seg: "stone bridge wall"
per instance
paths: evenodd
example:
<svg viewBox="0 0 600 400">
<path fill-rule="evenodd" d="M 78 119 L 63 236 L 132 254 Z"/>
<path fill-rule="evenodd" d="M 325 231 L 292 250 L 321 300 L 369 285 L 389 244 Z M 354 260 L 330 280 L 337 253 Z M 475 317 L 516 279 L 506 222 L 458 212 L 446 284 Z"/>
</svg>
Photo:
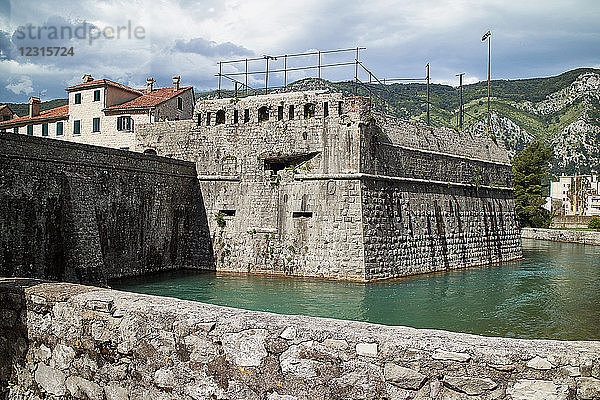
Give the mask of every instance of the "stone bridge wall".
<svg viewBox="0 0 600 400">
<path fill-rule="evenodd" d="M 136 275 L 159 270 L 183 268 L 212 268 L 212 255 L 205 212 L 194 163 L 93 146 L 4 133 L 0 135 L 0 246 L 0 276 L 17 276 L 79 282 L 104 282 L 111 278 Z"/>
<path fill-rule="evenodd" d="M 243 400 L 360 399 L 435 399 L 590 400 L 600 397 L 600 343 L 508 339 L 320 318 L 271 314 L 63 283 L 49 283 L 20 279 L 0 280 L 0 380 L 5 391 L 10 385 L 10 399 L 77 398 L 97 400 L 136 399 L 238 399 Z"/>
</svg>

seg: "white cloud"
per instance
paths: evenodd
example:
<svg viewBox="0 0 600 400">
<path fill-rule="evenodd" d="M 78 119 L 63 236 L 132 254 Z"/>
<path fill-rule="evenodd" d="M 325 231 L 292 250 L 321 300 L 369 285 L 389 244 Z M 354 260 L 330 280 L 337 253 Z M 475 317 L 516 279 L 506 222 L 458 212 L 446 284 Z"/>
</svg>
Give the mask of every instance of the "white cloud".
<svg viewBox="0 0 600 400">
<path fill-rule="evenodd" d="M 441 0 L 426 2 L 406 0 L 372 0 L 368 2 L 337 0 L 308 0 L 301 2 L 286 2 L 279 0 L 162 0 L 81 0 L 77 3 L 60 0 L 13 0 L 8 24 L 0 29 L 9 32 L 23 24 L 41 25 L 60 16 L 70 23 L 89 22 L 100 27 L 133 25 L 144 27 L 145 40 L 97 40 L 91 45 L 77 41 L 73 42 L 76 56 L 66 58 L 32 58 L 12 57 L 17 66 L 6 69 L 5 60 L 0 60 L 0 96 L 13 96 L 15 91 L 1 89 L 18 83 L 7 79 L 22 75 L 30 76 L 33 87 L 49 88 L 49 96 L 64 96 L 64 92 L 51 87 L 64 87 L 67 81 L 78 80 L 85 72 L 140 86 L 148 75 L 167 81 L 175 73 L 198 89 L 214 88 L 217 61 L 237 52 L 275 55 L 316 49 L 367 46 L 362 58 L 379 77 L 418 77 L 424 75 L 424 64 L 432 64 L 432 82 L 457 85 L 456 72 L 465 72 L 465 84 L 477 81 L 486 71 L 487 47 L 479 41 L 483 32 L 492 29 L 493 78 L 506 78 L 552 75 L 573 67 L 599 64 L 600 40 L 597 23 L 600 18 L 600 7 L 595 0 L 580 0 L 576 8 L 569 2 L 541 0 L 513 2 L 505 0 Z M 331 71 L 326 77 L 342 77 Z M 345 78 L 354 77 L 352 71 Z"/>
<path fill-rule="evenodd" d="M 11 77 L 11 81 L 8 85 L 4 86 L 9 90 L 16 94 L 23 94 L 28 95 L 32 93 L 34 89 L 33 88 L 33 83 L 30 77 L 25 75 L 17 77 Z"/>
</svg>

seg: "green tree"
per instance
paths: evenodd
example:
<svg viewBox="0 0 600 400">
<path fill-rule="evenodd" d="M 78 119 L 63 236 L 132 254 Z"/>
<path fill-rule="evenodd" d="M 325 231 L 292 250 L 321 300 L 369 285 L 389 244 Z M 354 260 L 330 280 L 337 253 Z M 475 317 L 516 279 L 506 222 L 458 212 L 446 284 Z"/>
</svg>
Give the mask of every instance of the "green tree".
<svg viewBox="0 0 600 400">
<path fill-rule="evenodd" d="M 536 140 L 526 148 L 513 159 L 513 183 L 516 213 L 521 227 L 548 227 L 551 221 L 551 213 L 541 207 L 545 202 L 543 195 L 543 189 L 542 182 L 547 180 L 548 169 L 549 163 L 553 156 L 551 148 Z"/>
<path fill-rule="evenodd" d="M 589 229 L 594 229 L 592 230 L 600 231 L 600 217 L 596 216 L 595 216 L 590 219 L 588 226 Z"/>
</svg>

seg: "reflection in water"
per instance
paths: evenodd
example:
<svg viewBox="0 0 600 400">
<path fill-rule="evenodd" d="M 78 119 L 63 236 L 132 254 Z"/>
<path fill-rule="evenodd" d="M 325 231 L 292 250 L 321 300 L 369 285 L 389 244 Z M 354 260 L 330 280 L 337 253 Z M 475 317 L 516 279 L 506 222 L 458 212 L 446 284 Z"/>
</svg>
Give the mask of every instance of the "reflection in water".
<svg viewBox="0 0 600 400">
<path fill-rule="evenodd" d="M 522 261 L 397 280 L 365 284 L 309 279 L 194 272 L 184 271 L 126 280 L 113 283 L 116 289 L 174 297 L 234 307 L 288 314 L 298 314 L 356 320 L 393 325 L 405 325 L 420 328 L 432 328 L 494 336 L 580 340 L 600 340 L 600 247 L 530 240 L 523 240 L 524 257 Z"/>
</svg>

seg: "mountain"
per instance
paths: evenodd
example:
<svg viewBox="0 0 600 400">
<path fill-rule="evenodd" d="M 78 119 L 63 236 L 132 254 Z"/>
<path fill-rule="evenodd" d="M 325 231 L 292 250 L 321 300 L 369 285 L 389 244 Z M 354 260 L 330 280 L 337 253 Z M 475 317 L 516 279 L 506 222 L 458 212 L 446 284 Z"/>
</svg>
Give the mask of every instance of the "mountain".
<svg viewBox="0 0 600 400">
<path fill-rule="evenodd" d="M 487 81 L 463 86 L 464 118 L 463 129 L 479 135 L 491 135 L 505 144 L 512 156 L 520 151 L 536 138 L 553 147 L 555 155 L 551 168 L 553 175 L 580 173 L 600 172 L 600 69 L 580 68 L 553 77 L 510 80 L 492 80 L 491 85 L 491 129 L 487 129 Z M 426 83 L 395 83 L 386 86 L 384 92 L 379 85 L 360 85 L 355 87 L 360 95 L 385 92 L 386 111 L 392 115 L 413 120 L 426 120 L 427 98 Z M 435 126 L 458 127 L 459 89 L 446 85 L 430 84 L 430 123 Z M 285 88 L 272 91 L 318 90 L 324 89 L 351 94 L 356 90 L 352 82 L 331 82 L 314 78 L 307 78 L 290 84 Z M 199 93 L 199 97 L 213 97 L 215 92 Z M 233 92 L 225 92 L 225 96 L 233 96 Z M 252 93 L 263 93 L 260 88 Z"/>
<path fill-rule="evenodd" d="M 55 99 L 47 101 L 41 102 L 40 107 L 41 111 L 44 111 L 65 105 L 68 103 L 68 99 Z M 29 105 L 26 103 L 1 103 L 6 104 L 11 108 L 11 110 L 19 116 L 23 116 L 28 115 L 29 109 L 28 110 Z"/>
</svg>

